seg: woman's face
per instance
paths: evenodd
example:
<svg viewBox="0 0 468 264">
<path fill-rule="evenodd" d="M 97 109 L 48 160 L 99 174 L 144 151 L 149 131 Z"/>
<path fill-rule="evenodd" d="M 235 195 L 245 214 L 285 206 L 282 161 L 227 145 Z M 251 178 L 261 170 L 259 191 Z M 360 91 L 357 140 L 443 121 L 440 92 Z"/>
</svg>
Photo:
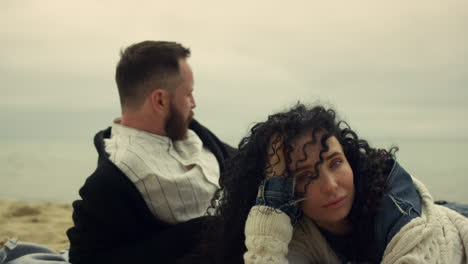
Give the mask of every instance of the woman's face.
<svg viewBox="0 0 468 264">
<path fill-rule="evenodd" d="M 328 151 L 322 154 L 324 162 L 318 166 L 318 176 L 316 176 L 315 164 L 319 161 L 319 153 L 322 148 L 320 143 L 320 139 L 323 133 L 316 133 L 317 143 L 312 144 L 305 144 L 313 139 L 310 131 L 300 136 L 292 142 L 293 150 L 291 154 L 291 163 L 288 165 L 290 170 L 296 178 L 296 192 L 303 193 L 307 199 L 300 204 L 304 214 L 312 219 L 321 227 L 333 233 L 340 234 L 346 233 L 349 229 L 346 219 L 351 209 L 354 198 L 354 190 L 353 171 L 345 156 L 341 145 L 335 137 L 331 137 L 326 141 L 329 147 Z"/>
</svg>

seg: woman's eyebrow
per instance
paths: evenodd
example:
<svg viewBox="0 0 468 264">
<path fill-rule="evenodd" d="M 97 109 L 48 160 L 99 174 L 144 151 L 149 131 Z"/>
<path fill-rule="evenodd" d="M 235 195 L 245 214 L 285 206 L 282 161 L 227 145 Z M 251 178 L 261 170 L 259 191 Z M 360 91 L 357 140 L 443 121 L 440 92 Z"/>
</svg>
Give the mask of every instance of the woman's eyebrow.
<svg viewBox="0 0 468 264">
<path fill-rule="evenodd" d="M 311 165 L 307 165 L 305 166 L 301 166 L 303 167 L 297 166 L 293 171 L 294 174 L 299 173 L 306 169 L 307 169 L 315 167 Z M 337 156 L 342 155 L 342 152 L 338 151 L 336 151 L 334 152 L 328 156 L 324 158 L 324 161 L 327 161 Z M 300 160 L 295 164 L 299 164 L 305 162 L 307 161 L 305 160 Z"/>
<path fill-rule="evenodd" d="M 342 153 L 338 151 L 336 151 L 334 152 L 325 158 L 326 162 L 327 161 L 338 155 L 341 155 Z"/>
</svg>

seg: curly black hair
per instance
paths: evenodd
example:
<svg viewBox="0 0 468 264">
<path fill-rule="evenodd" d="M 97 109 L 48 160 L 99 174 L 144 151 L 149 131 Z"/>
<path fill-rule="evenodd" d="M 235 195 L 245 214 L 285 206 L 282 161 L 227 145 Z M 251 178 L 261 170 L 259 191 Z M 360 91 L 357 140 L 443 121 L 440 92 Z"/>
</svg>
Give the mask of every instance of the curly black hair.
<svg viewBox="0 0 468 264">
<path fill-rule="evenodd" d="M 319 155 L 320 159 L 315 167 L 323 162 L 322 154 L 328 150 L 327 139 L 335 136 L 341 145 L 354 173 L 355 197 L 348 219 L 352 229 L 351 233 L 353 249 L 352 260 L 377 260 L 380 256 L 375 256 L 374 243 L 374 233 L 368 232 L 369 226 L 373 226 L 374 217 L 386 187 L 386 178 L 393 164 L 394 155 L 398 148 L 394 147 L 388 150 L 371 148 L 367 141 L 359 138 L 346 122 L 337 120 L 335 110 L 320 105 L 309 107 L 299 103 L 287 111 L 270 115 L 266 121 L 255 124 L 250 130 L 250 134 L 242 139 L 238 146 L 238 152 L 232 159 L 227 162 L 225 172 L 220 183 L 221 188 L 216 192 L 211 205 L 218 205 L 213 214 L 222 217 L 223 227 L 219 238 L 224 242 L 223 258 L 231 260 L 235 263 L 242 263 L 242 256 L 246 249 L 244 243 L 244 227 L 250 209 L 254 206 L 258 188 L 264 177 L 265 168 L 269 166 L 266 151 L 270 138 L 274 135 L 282 134 L 284 142 L 286 160 L 290 162 L 289 156 L 292 149 L 291 142 L 304 132 L 312 131 L 313 143 L 320 142 L 322 149 Z M 321 132 L 321 138 L 316 142 L 317 132 Z"/>
</svg>

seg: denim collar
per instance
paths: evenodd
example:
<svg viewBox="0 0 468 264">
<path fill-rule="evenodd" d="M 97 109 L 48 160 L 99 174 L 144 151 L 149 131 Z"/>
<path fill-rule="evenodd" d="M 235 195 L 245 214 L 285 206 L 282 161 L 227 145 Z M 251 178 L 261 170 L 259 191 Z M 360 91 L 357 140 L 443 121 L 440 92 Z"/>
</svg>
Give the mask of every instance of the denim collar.
<svg viewBox="0 0 468 264">
<path fill-rule="evenodd" d="M 397 161 L 395 161 L 386 181 L 387 187 L 382 198 L 381 204 L 375 218 L 375 232 L 378 251 L 380 256 L 382 256 L 387 245 L 391 240 L 395 234 L 399 232 L 401 228 L 415 218 L 421 216 L 421 199 L 419 193 L 418 193 L 410 175 L 401 167 Z"/>
<path fill-rule="evenodd" d="M 394 164 L 388 176 L 387 180 L 387 184 L 388 188 L 385 195 L 391 195 L 395 197 L 395 198 L 399 198 L 410 204 L 411 208 L 415 210 L 418 216 L 422 215 L 421 214 L 421 199 L 412 180 L 411 175 L 402 168 L 397 161 L 394 161 Z M 412 214 L 409 211 L 408 214 Z"/>
</svg>

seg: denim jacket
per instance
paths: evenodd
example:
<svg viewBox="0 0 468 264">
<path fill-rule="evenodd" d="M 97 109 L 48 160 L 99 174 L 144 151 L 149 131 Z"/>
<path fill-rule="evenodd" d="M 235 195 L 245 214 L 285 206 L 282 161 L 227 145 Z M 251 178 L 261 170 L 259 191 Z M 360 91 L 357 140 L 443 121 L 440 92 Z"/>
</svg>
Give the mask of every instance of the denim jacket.
<svg viewBox="0 0 468 264">
<path fill-rule="evenodd" d="M 380 208 L 375 217 L 375 224 L 374 228 L 379 255 L 382 256 L 386 247 L 396 233 L 398 233 L 402 227 L 411 221 L 412 219 L 421 215 L 421 199 L 419 193 L 418 193 L 410 175 L 401 167 L 397 161 L 394 161 L 394 164 L 387 178 L 387 191 L 385 192 L 381 202 Z"/>
<path fill-rule="evenodd" d="M 281 211 L 287 214 L 290 218 L 292 225 L 295 225 L 302 214 L 302 212 L 299 208 L 297 204 L 305 198 L 299 198 L 294 195 L 295 181 L 295 177 L 271 177 L 263 180 L 260 185 L 258 191 L 255 205 L 265 205 Z"/>
</svg>

